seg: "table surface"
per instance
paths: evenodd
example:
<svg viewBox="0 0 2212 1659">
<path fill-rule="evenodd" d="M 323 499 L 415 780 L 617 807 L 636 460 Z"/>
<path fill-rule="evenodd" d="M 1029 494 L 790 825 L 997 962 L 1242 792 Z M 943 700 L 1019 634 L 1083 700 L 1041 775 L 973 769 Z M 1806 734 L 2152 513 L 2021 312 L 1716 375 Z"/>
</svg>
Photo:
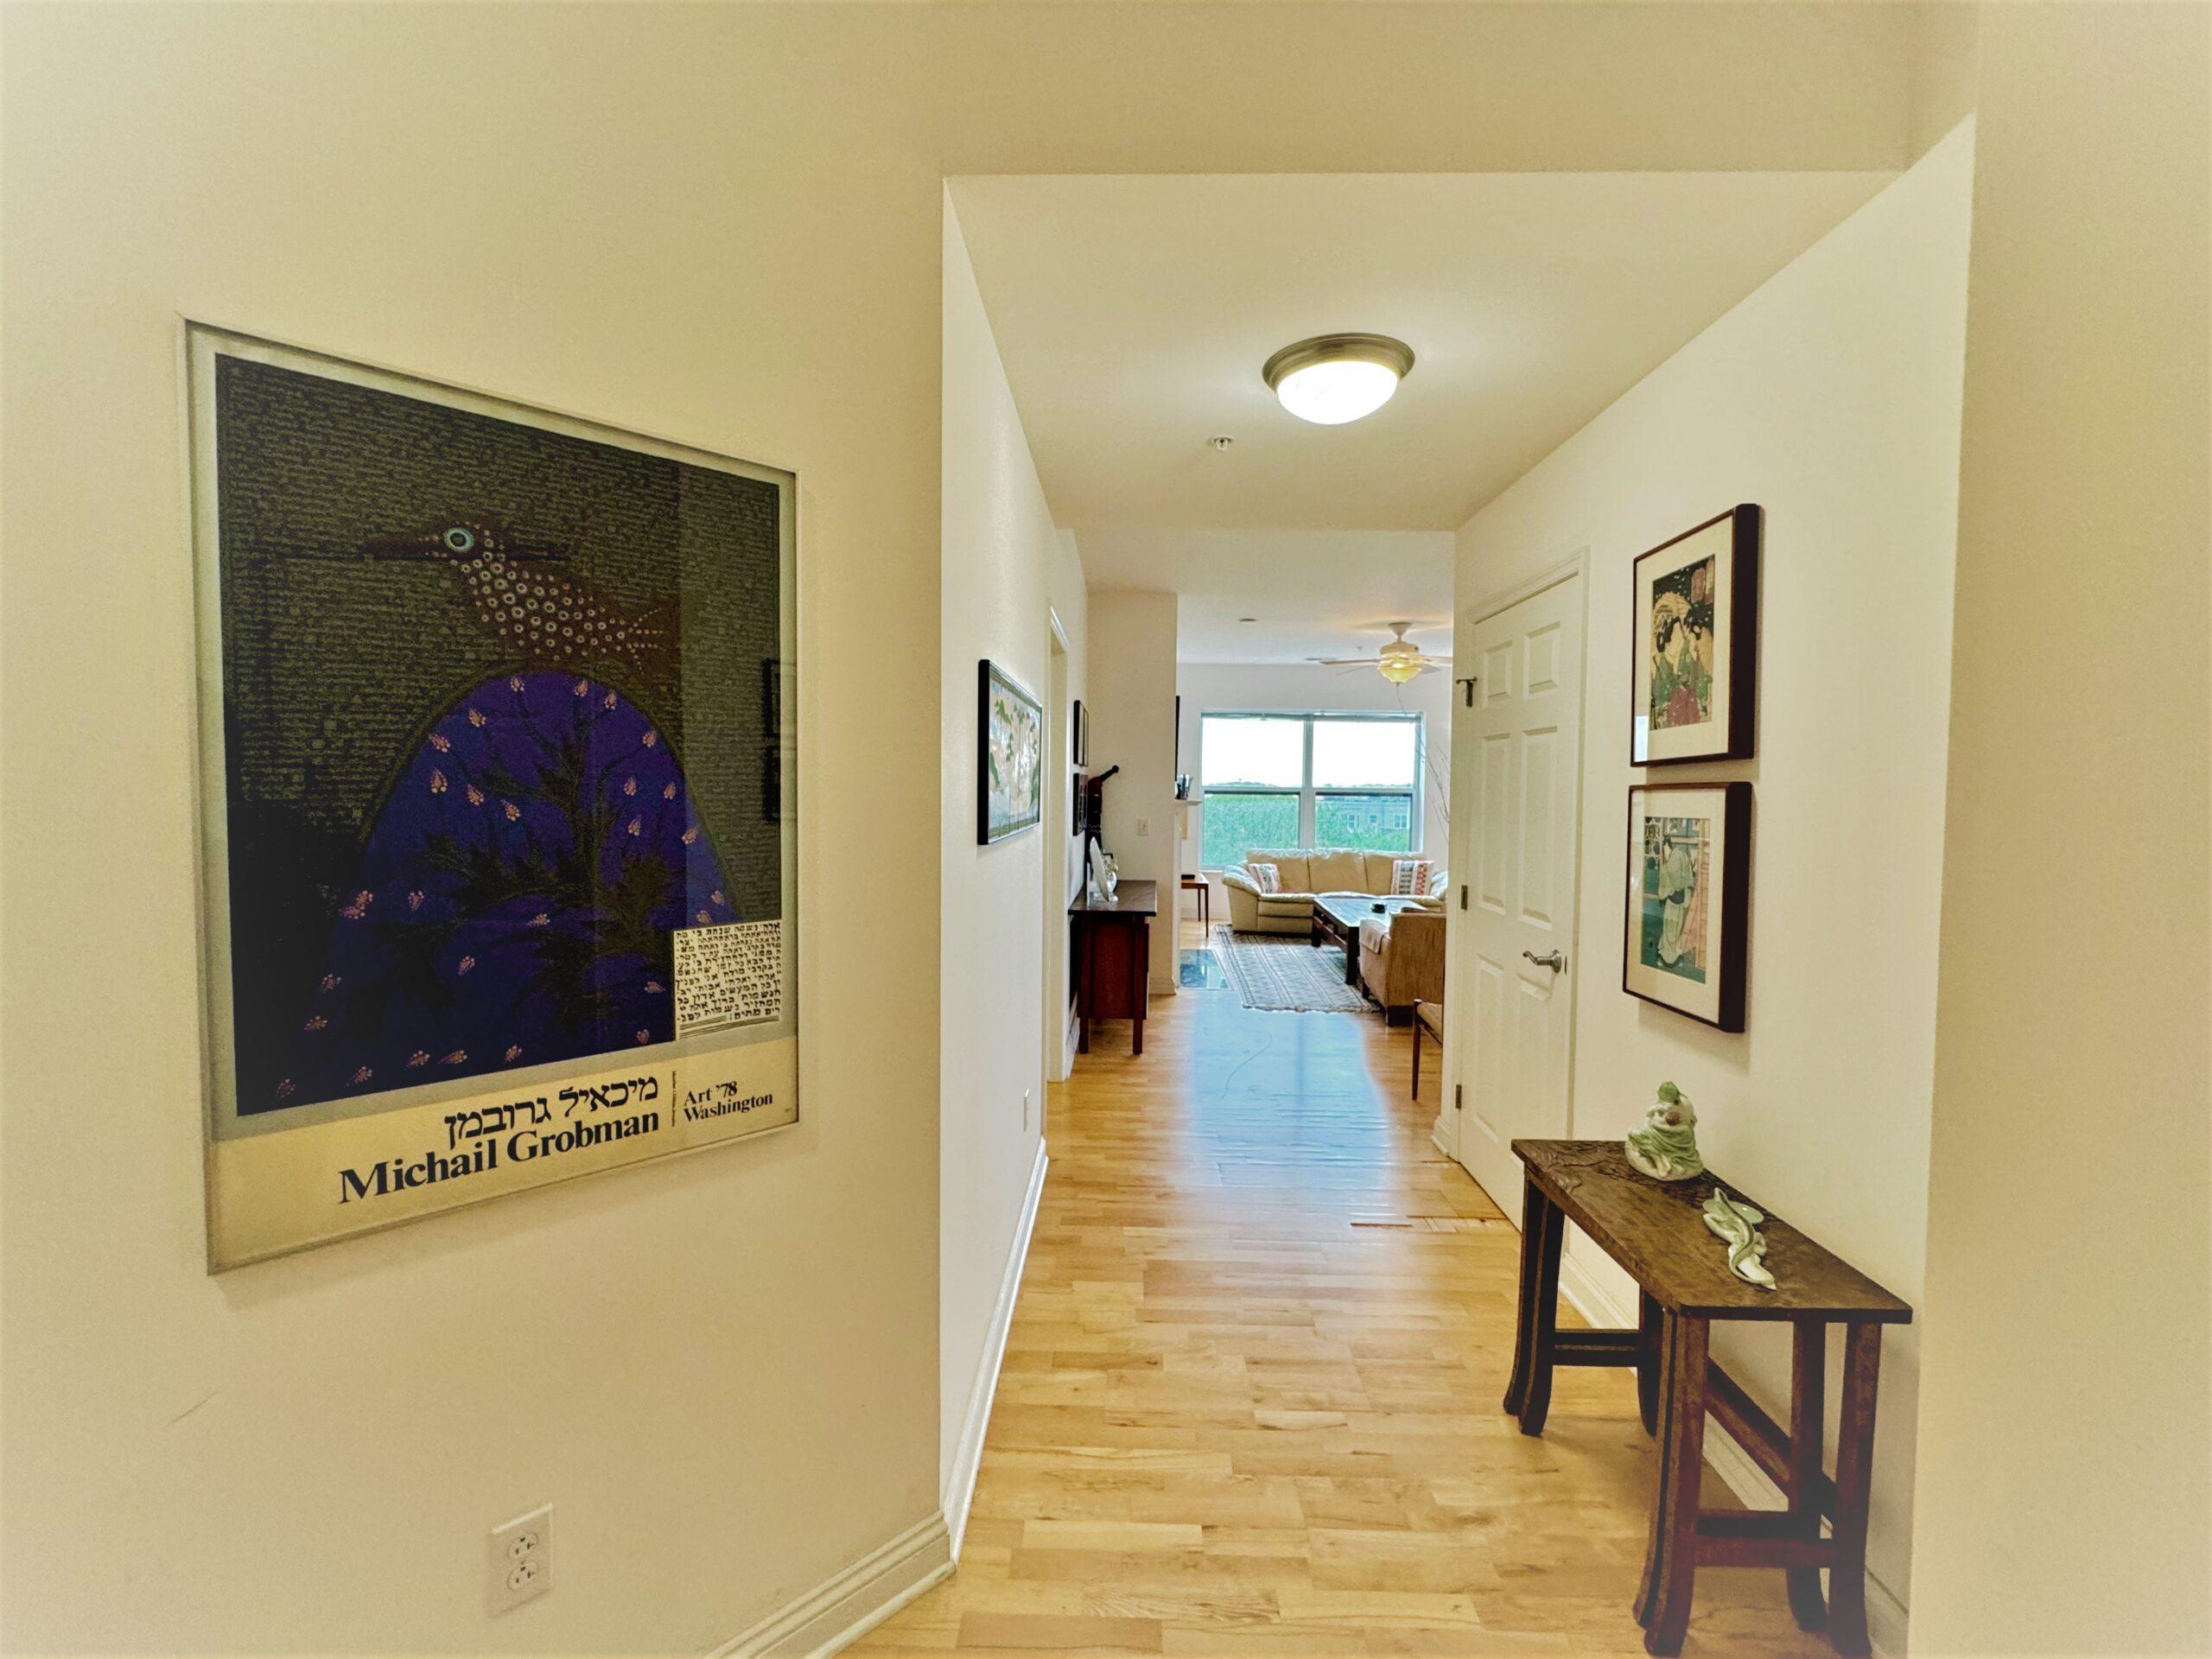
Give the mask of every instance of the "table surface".
<svg viewBox="0 0 2212 1659">
<path fill-rule="evenodd" d="M 1080 893 L 1070 907 L 1070 914 L 1138 916 L 1150 917 L 1157 914 L 1157 884 L 1154 880 L 1124 879 L 1119 882 L 1114 897 L 1093 900 Z"/>
<path fill-rule="evenodd" d="M 1314 906 L 1348 930 L 1357 928 L 1360 922 L 1375 914 L 1390 914 L 1415 906 L 1419 901 L 1410 897 L 1338 893 L 1314 895 Z"/>
<path fill-rule="evenodd" d="M 1539 1187 L 1667 1310 L 1695 1317 L 1783 1320 L 1814 1318 L 1907 1324 L 1913 1316 L 1909 1305 L 1776 1215 L 1771 1207 L 1709 1171 L 1691 1179 L 1663 1183 L 1634 1168 L 1618 1141 L 1516 1139 L 1511 1147 Z M 1766 1213 L 1759 1230 L 1768 1243 L 1766 1265 L 1779 1283 L 1770 1292 L 1738 1279 L 1727 1268 L 1725 1245 L 1705 1224 L 1700 1208 L 1716 1185 Z"/>
</svg>

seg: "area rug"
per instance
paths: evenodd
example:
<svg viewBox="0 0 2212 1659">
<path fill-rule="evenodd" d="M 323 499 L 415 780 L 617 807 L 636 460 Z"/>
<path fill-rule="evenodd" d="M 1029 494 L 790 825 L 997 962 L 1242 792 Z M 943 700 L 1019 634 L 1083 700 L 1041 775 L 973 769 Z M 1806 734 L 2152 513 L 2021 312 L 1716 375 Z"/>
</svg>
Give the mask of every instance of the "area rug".
<svg viewBox="0 0 2212 1659">
<path fill-rule="evenodd" d="M 1368 1006 L 1360 991 L 1344 982 L 1345 964 L 1343 951 L 1333 945 L 1315 949 L 1304 936 L 1239 935 L 1225 924 L 1213 927 L 1213 950 L 1245 1007 L 1265 1011 L 1362 1011 Z"/>
</svg>

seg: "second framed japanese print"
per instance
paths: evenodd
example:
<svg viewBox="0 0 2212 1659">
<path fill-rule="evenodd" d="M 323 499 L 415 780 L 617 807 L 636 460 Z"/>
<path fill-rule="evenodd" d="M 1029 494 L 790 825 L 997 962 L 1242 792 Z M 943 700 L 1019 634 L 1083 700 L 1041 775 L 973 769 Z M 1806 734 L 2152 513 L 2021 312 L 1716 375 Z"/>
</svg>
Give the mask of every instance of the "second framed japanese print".
<svg viewBox="0 0 2212 1659">
<path fill-rule="evenodd" d="M 1629 791 L 1628 874 L 1624 923 L 1624 991 L 1732 1033 L 1745 1030 L 1752 785 L 1733 782 L 1666 787 L 1640 786 Z"/>
<path fill-rule="evenodd" d="M 1634 622 L 1630 763 L 1638 766 L 1750 758 L 1755 740 L 1758 565 L 1763 515 L 1757 505 L 1742 504 L 1655 548 L 1634 561 Z"/>
</svg>

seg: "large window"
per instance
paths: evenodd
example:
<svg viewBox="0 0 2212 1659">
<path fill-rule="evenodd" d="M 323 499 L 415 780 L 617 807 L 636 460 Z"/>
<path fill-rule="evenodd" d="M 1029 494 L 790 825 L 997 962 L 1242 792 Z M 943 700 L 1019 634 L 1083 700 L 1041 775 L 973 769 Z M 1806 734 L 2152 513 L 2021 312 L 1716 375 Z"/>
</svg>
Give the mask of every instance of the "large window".
<svg viewBox="0 0 2212 1659">
<path fill-rule="evenodd" d="M 1418 842 L 1422 741 L 1420 715 L 1206 714 L 1201 719 L 1200 756 L 1204 803 L 1202 863 L 1215 869 L 1242 862 L 1248 850 L 1257 848 L 1350 847 L 1376 851 L 1411 851 Z"/>
</svg>

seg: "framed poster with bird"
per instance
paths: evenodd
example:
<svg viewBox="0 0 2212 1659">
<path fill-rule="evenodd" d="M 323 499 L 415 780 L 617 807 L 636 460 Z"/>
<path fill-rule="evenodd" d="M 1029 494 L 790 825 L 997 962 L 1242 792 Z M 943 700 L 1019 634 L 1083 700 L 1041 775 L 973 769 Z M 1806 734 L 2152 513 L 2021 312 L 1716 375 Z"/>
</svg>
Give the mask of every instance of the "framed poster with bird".
<svg viewBox="0 0 2212 1659">
<path fill-rule="evenodd" d="M 782 1127 L 797 1120 L 795 480 L 791 474 L 447 385 L 194 324 L 184 329 L 200 695 L 200 823 L 209 1266 L 215 1271 L 522 1189 Z"/>
</svg>

